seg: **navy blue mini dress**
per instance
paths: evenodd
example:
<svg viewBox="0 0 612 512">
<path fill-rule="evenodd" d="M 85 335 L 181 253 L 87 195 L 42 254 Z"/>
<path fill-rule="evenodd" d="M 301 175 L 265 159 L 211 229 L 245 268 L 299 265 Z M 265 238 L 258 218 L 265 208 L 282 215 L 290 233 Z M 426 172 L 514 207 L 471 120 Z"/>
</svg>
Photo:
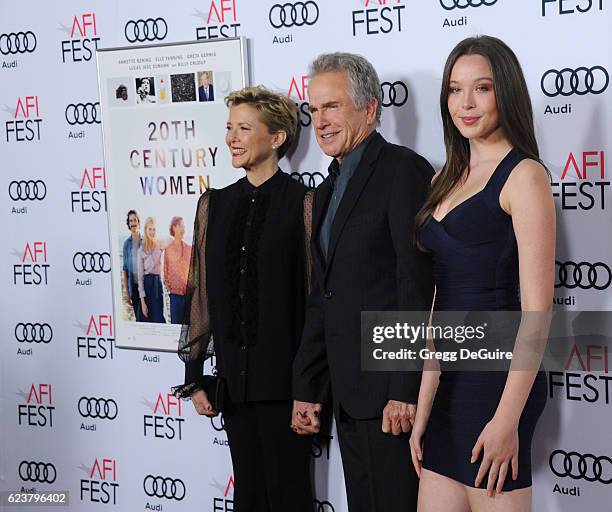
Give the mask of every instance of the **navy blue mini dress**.
<svg viewBox="0 0 612 512">
<path fill-rule="evenodd" d="M 511 217 L 499 205 L 500 193 L 513 168 L 526 157 L 513 148 L 502 160 L 483 189 L 455 207 L 439 222 L 432 217 L 422 228 L 419 235 L 420 243 L 433 254 L 435 283 L 437 288 L 435 309 L 441 311 L 487 311 L 520 310 L 518 249 Z M 484 427 L 494 416 L 508 376 L 504 371 L 478 372 L 447 371 L 443 369 L 424 438 L 422 467 L 473 487 L 482 457 L 474 464 L 470 463 L 472 449 Z M 547 394 L 546 374 L 541 370 L 537 376 L 520 420 L 519 429 L 519 468 L 517 480 L 512 480 L 510 468 L 503 489 L 507 491 L 531 486 L 531 443 L 536 424 L 546 404 Z M 480 486 L 486 489 L 487 477 Z"/>
</svg>

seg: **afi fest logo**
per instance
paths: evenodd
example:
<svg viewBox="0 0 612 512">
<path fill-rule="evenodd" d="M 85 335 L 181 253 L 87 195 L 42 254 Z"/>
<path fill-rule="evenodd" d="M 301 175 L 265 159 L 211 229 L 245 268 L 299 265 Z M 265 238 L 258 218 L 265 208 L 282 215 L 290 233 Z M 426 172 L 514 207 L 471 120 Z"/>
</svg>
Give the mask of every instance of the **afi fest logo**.
<svg viewBox="0 0 612 512">
<path fill-rule="evenodd" d="M 71 177 L 70 181 L 79 186 L 78 190 L 70 192 L 71 200 L 71 211 L 74 213 L 97 213 L 107 211 L 107 198 L 106 193 L 107 183 L 105 171 L 105 167 L 93 167 L 89 168 L 84 168 L 81 178 Z"/>
<path fill-rule="evenodd" d="M 3 109 L 6 113 L 12 116 L 12 120 L 5 121 L 5 134 L 7 143 L 16 142 L 26 142 L 39 141 L 41 138 L 41 125 L 43 120 L 40 114 L 40 101 L 38 95 L 27 95 L 18 98 L 14 108 L 5 105 Z"/>
<path fill-rule="evenodd" d="M 609 346 L 605 343 L 592 342 L 587 344 L 573 344 L 566 361 L 563 371 L 548 371 L 548 377 L 549 399 L 556 398 L 598 407 L 611 404 L 612 384 L 612 375 L 610 375 L 610 353 Z"/>
<path fill-rule="evenodd" d="M 310 126 L 312 122 L 307 95 L 307 91 L 309 79 L 308 75 L 298 75 L 292 77 L 288 91 L 288 96 L 296 100 L 295 103 L 298 108 L 298 112 L 299 116 L 298 119 L 301 127 L 306 127 Z"/>
<path fill-rule="evenodd" d="M 542 17 L 549 15 L 585 14 L 585 13 L 603 10 L 603 4 L 604 0 L 587 0 L 570 2 L 567 0 L 541 0 L 541 13 Z"/>
<path fill-rule="evenodd" d="M 573 152 L 569 153 L 558 181 L 551 182 L 554 197 L 557 198 L 563 210 L 589 210 L 602 211 L 607 209 L 610 198 L 611 182 L 606 179 L 606 155 L 604 150 L 592 150 L 594 151 Z"/>
<path fill-rule="evenodd" d="M 65 33 L 68 38 L 61 41 L 62 63 L 69 63 L 88 62 L 92 60 L 98 47 L 98 43 L 100 40 L 98 33 L 96 14 L 92 12 L 74 15 L 70 26 L 60 24 L 59 30 Z"/>
<path fill-rule="evenodd" d="M 38 384 L 32 383 L 27 393 L 19 390 L 17 394 L 24 399 L 24 403 L 18 404 L 18 425 L 23 426 L 53 428 L 53 413 L 55 409 L 53 400 L 52 385 L 49 383 L 40 383 Z"/>
<path fill-rule="evenodd" d="M 145 398 L 141 403 L 151 410 L 152 414 L 144 414 L 143 419 L 144 437 L 153 437 L 158 439 L 173 440 L 182 440 L 182 425 L 185 420 L 182 418 L 181 401 L 171 393 L 163 393 L 159 392 L 153 404 Z"/>
<path fill-rule="evenodd" d="M 234 503 L 233 499 L 234 493 L 234 479 L 233 475 L 230 475 L 226 483 L 220 483 L 215 480 L 209 485 L 218 491 L 217 495 L 213 497 L 213 505 L 212 512 L 233 512 L 234 508 Z"/>
<path fill-rule="evenodd" d="M 78 358 L 94 359 L 113 359 L 114 332 L 112 315 L 106 314 L 95 315 L 91 314 L 86 324 L 77 323 L 75 326 L 85 333 L 81 336 L 77 336 L 76 342 Z"/>
<path fill-rule="evenodd" d="M 196 27 L 196 39 L 200 40 L 205 39 L 212 39 L 238 37 L 240 32 L 238 30 L 241 25 L 238 19 L 238 11 L 237 6 L 238 0 L 210 0 L 208 7 L 204 12 L 196 9 L 193 15 L 202 20 L 203 26 Z"/>
<path fill-rule="evenodd" d="M 80 480 L 80 500 L 83 502 L 108 504 L 117 505 L 117 490 L 119 487 L 117 480 L 117 459 L 96 457 L 93 462 L 93 466 L 89 467 L 82 464 L 78 467 L 86 474 L 87 478 Z"/>
<path fill-rule="evenodd" d="M 402 31 L 402 18 L 406 6 L 403 0 L 357 0 L 365 8 L 352 11 L 352 36 L 357 37 L 384 34 Z"/>
<path fill-rule="evenodd" d="M 23 251 L 13 250 L 12 254 L 20 259 L 20 263 L 13 265 L 13 285 L 19 284 L 36 286 L 48 284 L 48 272 L 51 266 L 48 262 L 47 245 L 47 241 L 34 241 L 27 242 Z"/>
</svg>

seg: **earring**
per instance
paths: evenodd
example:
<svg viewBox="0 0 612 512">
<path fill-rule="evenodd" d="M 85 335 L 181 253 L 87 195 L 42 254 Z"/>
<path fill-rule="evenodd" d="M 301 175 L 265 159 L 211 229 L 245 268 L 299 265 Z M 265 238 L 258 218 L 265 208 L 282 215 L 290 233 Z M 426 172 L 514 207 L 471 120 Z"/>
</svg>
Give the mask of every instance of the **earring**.
<svg viewBox="0 0 612 512">
<path fill-rule="evenodd" d="M 274 146 L 273 144 L 272 149 L 276 149 L 277 148 L 275 144 Z"/>
</svg>

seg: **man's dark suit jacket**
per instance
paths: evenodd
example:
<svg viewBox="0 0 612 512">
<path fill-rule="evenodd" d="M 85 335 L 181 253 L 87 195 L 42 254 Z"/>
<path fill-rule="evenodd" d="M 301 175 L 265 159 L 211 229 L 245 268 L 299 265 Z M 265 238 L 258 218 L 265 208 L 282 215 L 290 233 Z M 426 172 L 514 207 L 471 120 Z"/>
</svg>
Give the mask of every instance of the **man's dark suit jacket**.
<svg viewBox="0 0 612 512">
<path fill-rule="evenodd" d="M 214 101 L 214 89 L 212 84 L 209 84 L 207 91 L 201 84 L 198 88 L 198 98 L 199 102 L 206 101 Z M 206 91 L 206 96 L 205 94 Z"/>
<path fill-rule="evenodd" d="M 332 190 L 328 177 L 316 190 L 313 207 L 312 256 L 313 260 L 312 285 L 301 342 L 294 364 L 294 399 L 321 404 L 328 401 L 332 390 L 334 405 L 340 404 L 349 415 L 357 419 L 377 418 L 390 399 L 416 404 L 421 377 L 419 372 L 361 372 L 361 311 L 406 310 L 430 311 L 433 293 L 431 258 L 416 247 L 414 233 L 414 217 L 424 203 L 433 173 L 431 165 L 421 156 L 409 149 L 386 142 L 377 132 L 368 144 L 343 196 L 332 225 L 327 262 L 323 257 L 319 243 L 320 228 Z"/>
</svg>

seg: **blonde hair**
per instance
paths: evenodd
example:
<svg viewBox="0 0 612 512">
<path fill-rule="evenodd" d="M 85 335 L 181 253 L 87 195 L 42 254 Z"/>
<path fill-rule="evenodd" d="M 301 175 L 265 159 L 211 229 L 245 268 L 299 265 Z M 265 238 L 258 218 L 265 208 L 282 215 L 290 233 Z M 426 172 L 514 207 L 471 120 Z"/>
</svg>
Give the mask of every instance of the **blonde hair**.
<svg viewBox="0 0 612 512">
<path fill-rule="evenodd" d="M 225 98 L 225 102 L 228 108 L 243 104 L 251 105 L 257 110 L 260 116 L 260 120 L 266 125 L 270 133 L 276 133 L 283 130 L 286 134 L 286 140 L 277 150 L 279 159 L 283 157 L 294 143 L 297 134 L 298 116 L 297 106 L 289 97 L 272 91 L 260 85 L 253 87 L 247 87 L 240 90 L 232 92 Z"/>
<path fill-rule="evenodd" d="M 147 217 L 144 224 L 144 233 L 142 247 L 145 252 L 151 252 L 154 248 L 157 243 L 156 237 L 154 240 L 148 237 L 147 231 L 147 227 L 151 225 L 156 228 L 155 221 L 153 217 Z"/>
</svg>

